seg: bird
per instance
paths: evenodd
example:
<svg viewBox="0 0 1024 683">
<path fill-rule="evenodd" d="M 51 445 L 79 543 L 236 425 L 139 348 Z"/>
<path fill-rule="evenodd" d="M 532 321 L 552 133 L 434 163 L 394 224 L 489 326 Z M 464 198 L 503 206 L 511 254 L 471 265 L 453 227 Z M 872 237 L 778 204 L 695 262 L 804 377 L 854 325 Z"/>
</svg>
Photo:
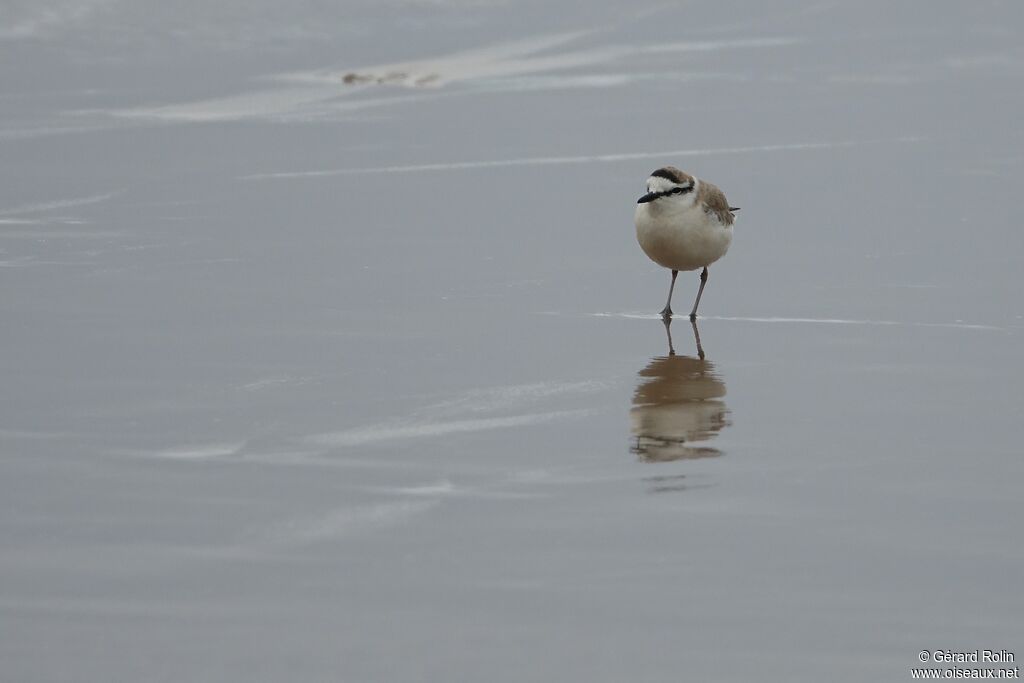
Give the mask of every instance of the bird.
<svg viewBox="0 0 1024 683">
<path fill-rule="evenodd" d="M 672 276 L 667 302 L 661 314 L 664 319 L 672 318 L 671 300 L 678 272 L 702 268 L 698 293 L 689 317 L 696 321 L 699 303 L 708 278 L 708 266 L 724 257 L 732 241 L 735 213 L 740 207 L 731 207 L 722 191 L 715 185 L 672 166 L 656 169 L 646 180 L 646 193 L 638 199 L 634 217 L 637 240 L 644 253 L 655 263 L 671 270 Z"/>
</svg>

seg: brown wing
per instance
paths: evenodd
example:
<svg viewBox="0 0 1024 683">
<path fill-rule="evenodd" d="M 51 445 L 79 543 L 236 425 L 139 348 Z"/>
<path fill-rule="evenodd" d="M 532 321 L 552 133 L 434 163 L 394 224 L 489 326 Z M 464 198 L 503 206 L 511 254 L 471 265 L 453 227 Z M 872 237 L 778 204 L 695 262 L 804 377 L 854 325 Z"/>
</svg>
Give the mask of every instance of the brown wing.
<svg viewBox="0 0 1024 683">
<path fill-rule="evenodd" d="M 725 196 L 719 188 L 713 184 L 702 180 L 699 185 L 698 192 L 697 201 L 703 204 L 707 213 L 714 214 L 723 225 L 728 226 L 732 225 L 734 221 L 734 215 Z"/>
</svg>

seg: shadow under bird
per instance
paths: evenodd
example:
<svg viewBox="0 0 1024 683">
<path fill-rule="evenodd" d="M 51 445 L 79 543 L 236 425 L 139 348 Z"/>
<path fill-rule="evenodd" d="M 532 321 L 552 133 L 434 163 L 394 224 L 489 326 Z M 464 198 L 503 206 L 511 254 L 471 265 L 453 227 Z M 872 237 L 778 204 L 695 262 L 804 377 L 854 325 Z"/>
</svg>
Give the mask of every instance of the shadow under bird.
<svg viewBox="0 0 1024 683">
<path fill-rule="evenodd" d="M 721 190 L 714 185 L 671 166 L 655 170 L 647 180 L 647 193 L 638 199 L 634 218 L 638 242 L 647 256 L 656 263 L 673 271 L 667 303 L 661 313 L 666 319 L 672 316 L 671 299 L 678 272 L 703 268 L 700 277 L 700 285 L 690 316 L 695 321 L 701 296 L 708 278 L 708 266 L 724 256 L 732 241 L 735 213 L 739 208 L 730 206 Z"/>
</svg>

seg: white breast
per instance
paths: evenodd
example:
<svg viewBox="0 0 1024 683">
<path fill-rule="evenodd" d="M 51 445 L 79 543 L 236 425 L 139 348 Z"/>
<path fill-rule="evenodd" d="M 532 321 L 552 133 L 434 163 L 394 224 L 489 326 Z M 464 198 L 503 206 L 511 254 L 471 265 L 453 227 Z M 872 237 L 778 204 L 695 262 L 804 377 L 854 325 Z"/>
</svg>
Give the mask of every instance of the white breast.
<svg viewBox="0 0 1024 683">
<path fill-rule="evenodd" d="M 724 256 L 730 245 L 733 233 L 732 226 L 725 226 L 712 214 L 707 213 L 699 206 L 691 206 L 679 211 L 673 211 L 671 206 L 657 206 L 658 201 L 636 205 L 635 217 L 636 233 L 639 244 L 647 256 L 660 265 L 673 270 L 694 270 L 709 265 Z"/>
</svg>

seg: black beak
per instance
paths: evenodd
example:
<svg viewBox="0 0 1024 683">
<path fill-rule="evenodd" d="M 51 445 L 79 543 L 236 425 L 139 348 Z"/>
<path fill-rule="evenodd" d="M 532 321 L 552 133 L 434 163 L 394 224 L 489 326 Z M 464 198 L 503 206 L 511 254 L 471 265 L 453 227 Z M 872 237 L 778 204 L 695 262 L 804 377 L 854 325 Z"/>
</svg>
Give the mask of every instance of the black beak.
<svg viewBox="0 0 1024 683">
<path fill-rule="evenodd" d="M 638 199 L 637 202 L 639 204 L 647 203 L 657 199 L 660 195 L 656 193 L 647 193 Z"/>
</svg>

